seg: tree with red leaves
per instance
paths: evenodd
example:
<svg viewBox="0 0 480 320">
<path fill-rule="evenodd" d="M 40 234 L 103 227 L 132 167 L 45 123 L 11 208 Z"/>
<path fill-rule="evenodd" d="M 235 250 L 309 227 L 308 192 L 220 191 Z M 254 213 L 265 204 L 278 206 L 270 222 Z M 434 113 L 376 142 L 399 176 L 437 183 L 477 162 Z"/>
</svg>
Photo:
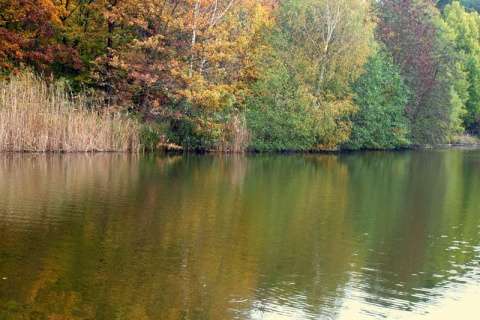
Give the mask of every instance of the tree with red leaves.
<svg viewBox="0 0 480 320">
<path fill-rule="evenodd" d="M 435 83 L 435 72 L 437 63 L 431 54 L 434 49 L 435 43 L 436 27 L 432 19 L 433 12 L 428 1 L 400 0 L 383 0 L 379 2 L 378 12 L 380 20 L 378 24 L 377 33 L 378 38 L 383 42 L 391 53 L 396 64 L 400 66 L 405 81 L 412 91 L 412 97 L 410 106 L 408 112 L 414 116 L 425 102 Z"/>
<path fill-rule="evenodd" d="M 6 0 L 0 0 L 0 68 L 5 72 L 17 72 L 22 65 L 30 65 L 43 72 L 51 73 L 55 67 L 69 67 L 68 72 L 80 69 L 81 65 L 80 61 L 77 57 L 78 53 L 72 48 L 55 41 L 55 36 L 61 23 L 57 10 L 51 0 L 20 0 L 16 1 Z"/>
<path fill-rule="evenodd" d="M 377 12 L 378 18 L 377 37 L 386 47 L 393 57 L 395 64 L 399 66 L 404 80 L 410 91 L 410 96 L 406 111 L 411 123 L 412 141 L 418 144 L 428 144 L 442 141 L 454 127 L 452 123 L 457 121 L 453 103 L 455 97 L 445 96 L 450 94 L 450 88 L 444 86 L 446 77 L 455 72 L 455 65 L 453 56 L 447 57 L 444 49 L 446 44 L 440 42 L 442 31 L 438 22 L 440 18 L 440 12 L 435 8 L 433 0 L 380 0 L 377 4 Z M 443 99 L 438 99 L 441 94 Z"/>
</svg>

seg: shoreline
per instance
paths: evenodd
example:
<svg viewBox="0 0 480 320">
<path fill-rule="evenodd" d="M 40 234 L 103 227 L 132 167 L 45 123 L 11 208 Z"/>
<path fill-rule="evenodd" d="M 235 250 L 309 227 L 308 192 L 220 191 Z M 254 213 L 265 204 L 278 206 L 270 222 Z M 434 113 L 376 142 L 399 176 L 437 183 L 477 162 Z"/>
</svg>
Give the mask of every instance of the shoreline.
<svg viewBox="0 0 480 320">
<path fill-rule="evenodd" d="M 460 148 L 464 147 L 469 148 L 476 148 L 480 147 L 480 144 L 468 143 L 459 143 L 457 144 L 440 144 L 432 146 L 415 146 L 399 149 L 382 150 L 376 149 L 345 150 L 301 151 L 290 150 L 274 151 L 252 151 L 234 152 L 226 151 L 206 150 L 208 151 L 168 150 L 143 151 L 120 150 L 91 150 L 81 151 L 49 150 L 43 151 L 21 150 L 0 150 L 0 154 L 60 154 L 64 155 L 79 154 L 98 154 L 102 153 L 115 154 L 184 154 L 207 155 L 216 155 L 245 154 L 245 155 L 254 154 L 276 154 L 280 155 L 291 154 L 333 154 L 352 153 L 375 152 L 398 152 L 407 151 L 428 150 L 454 148 Z"/>
</svg>

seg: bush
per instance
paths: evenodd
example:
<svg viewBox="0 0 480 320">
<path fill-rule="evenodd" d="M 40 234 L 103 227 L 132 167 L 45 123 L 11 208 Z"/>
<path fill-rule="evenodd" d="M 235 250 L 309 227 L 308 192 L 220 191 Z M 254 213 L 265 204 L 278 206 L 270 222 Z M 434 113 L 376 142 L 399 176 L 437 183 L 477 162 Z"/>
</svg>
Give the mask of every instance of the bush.
<svg viewBox="0 0 480 320">
<path fill-rule="evenodd" d="M 398 68 L 394 66 L 392 59 L 387 54 L 380 51 L 369 58 L 365 68 L 365 72 L 353 83 L 353 90 L 356 95 L 353 102 L 360 107 L 358 111 L 352 118 L 353 126 L 350 138 L 343 146 L 344 149 L 356 150 L 359 149 L 396 149 L 408 146 L 410 143 L 406 137 L 409 133 L 408 124 L 404 109 L 407 102 L 408 90 L 404 84 L 399 72 Z"/>
</svg>

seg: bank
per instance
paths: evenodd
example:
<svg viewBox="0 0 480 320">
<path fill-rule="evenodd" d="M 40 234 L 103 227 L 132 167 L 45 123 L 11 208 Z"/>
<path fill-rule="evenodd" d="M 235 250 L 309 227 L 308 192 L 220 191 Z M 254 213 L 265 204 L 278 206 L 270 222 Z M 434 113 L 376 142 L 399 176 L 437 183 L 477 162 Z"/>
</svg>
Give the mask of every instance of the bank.
<svg viewBox="0 0 480 320">
<path fill-rule="evenodd" d="M 170 122 L 158 122 L 155 118 L 144 120 L 132 113 L 121 112 L 112 107 L 108 109 L 101 97 L 91 92 L 73 93 L 68 87 L 68 83 L 61 80 L 51 84 L 30 73 L 23 73 L 0 83 L 0 152 L 186 152 L 214 152 L 227 153 L 250 152 L 318 152 L 349 151 L 348 148 L 340 146 L 331 150 L 319 148 L 315 150 L 289 140 L 282 148 L 282 143 L 275 143 L 270 146 L 266 145 L 259 149 L 253 143 L 245 116 L 234 115 L 227 118 L 219 127 L 217 136 L 205 136 L 190 124 L 179 121 L 175 133 Z M 457 146 L 478 146 L 478 138 L 467 134 L 455 134 L 444 144 L 418 146 L 406 144 L 400 148 L 375 148 L 379 150 L 391 150 Z"/>
</svg>

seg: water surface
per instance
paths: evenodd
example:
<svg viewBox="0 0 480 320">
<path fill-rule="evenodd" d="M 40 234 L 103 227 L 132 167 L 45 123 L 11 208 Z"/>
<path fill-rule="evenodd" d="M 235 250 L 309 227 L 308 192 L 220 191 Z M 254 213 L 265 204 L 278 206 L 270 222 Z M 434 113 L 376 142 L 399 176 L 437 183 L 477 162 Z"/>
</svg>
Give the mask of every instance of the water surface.
<svg viewBox="0 0 480 320">
<path fill-rule="evenodd" d="M 0 154 L 0 319 L 363 319 L 398 319 L 451 317 L 475 320 L 480 290 L 480 149 L 459 149 L 420 151 L 309 155 L 201 155 L 149 156 L 110 154 L 44 155 Z"/>
</svg>

